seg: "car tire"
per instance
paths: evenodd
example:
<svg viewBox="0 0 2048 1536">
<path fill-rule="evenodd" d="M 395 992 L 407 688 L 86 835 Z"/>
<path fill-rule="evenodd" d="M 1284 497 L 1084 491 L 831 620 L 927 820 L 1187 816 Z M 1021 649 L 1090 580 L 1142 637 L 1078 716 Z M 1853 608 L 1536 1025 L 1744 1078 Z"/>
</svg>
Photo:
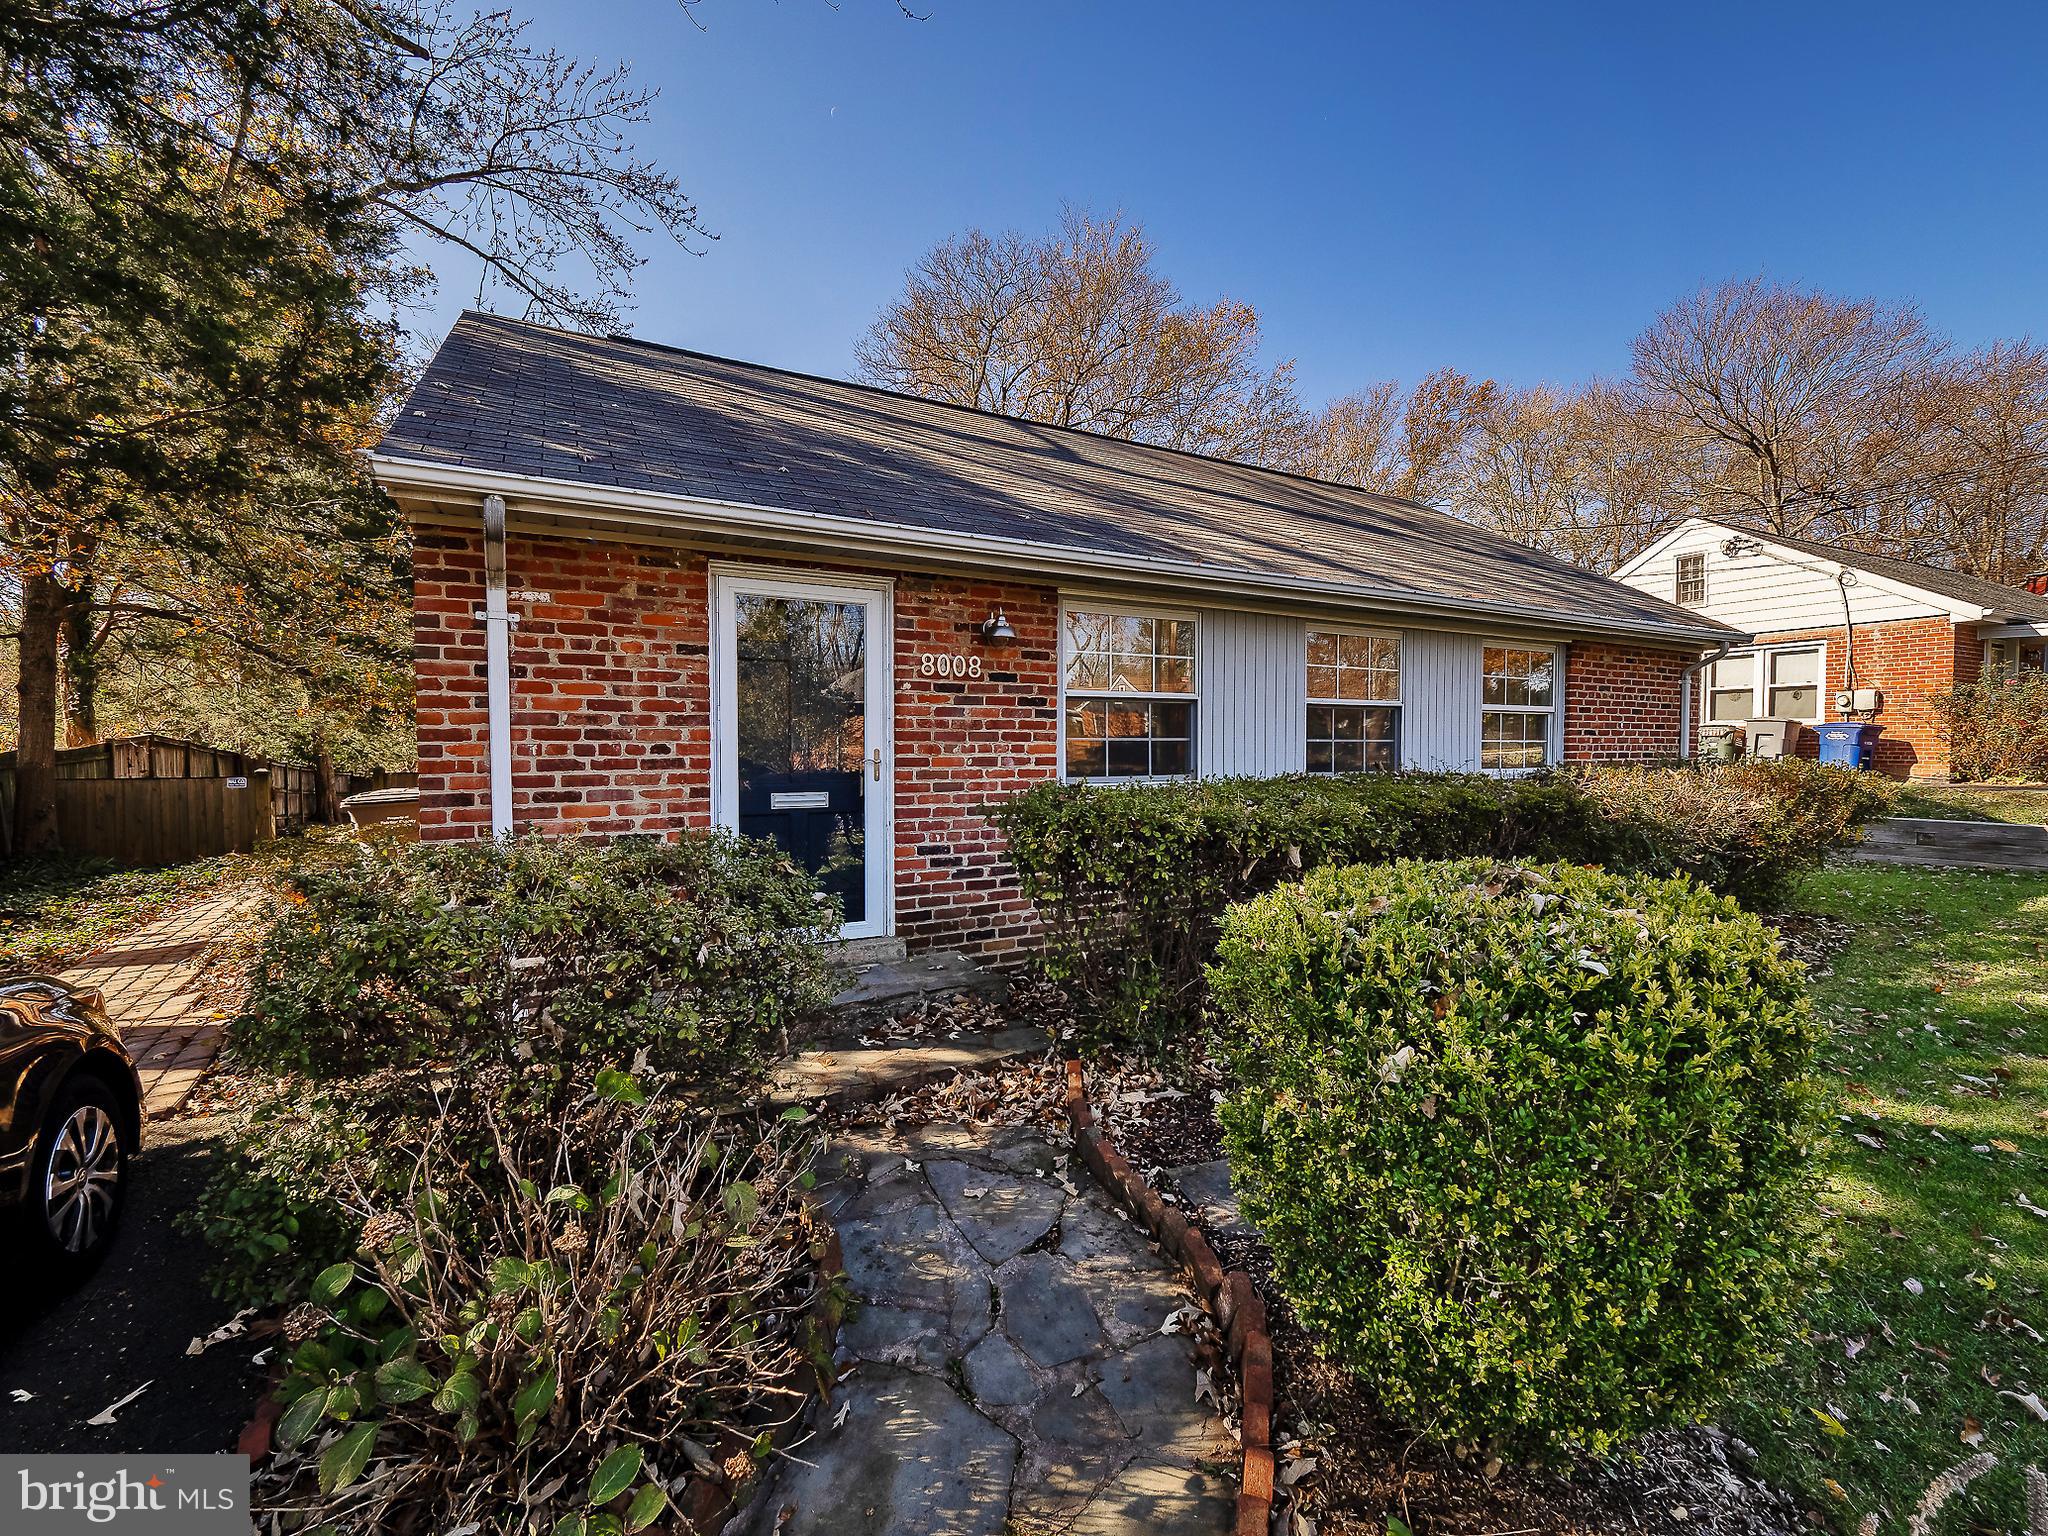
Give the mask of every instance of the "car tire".
<svg viewBox="0 0 2048 1536">
<path fill-rule="evenodd" d="M 64 1090 L 44 1122 L 36 1143 L 26 1210 L 31 1241 L 40 1247 L 44 1264 L 73 1278 L 91 1270 L 104 1256 L 118 1228 L 126 1193 L 128 1147 L 122 1129 L 126 1117 L 113 1089 L 97 1076 L 81 1076 Z"/>
</svg>

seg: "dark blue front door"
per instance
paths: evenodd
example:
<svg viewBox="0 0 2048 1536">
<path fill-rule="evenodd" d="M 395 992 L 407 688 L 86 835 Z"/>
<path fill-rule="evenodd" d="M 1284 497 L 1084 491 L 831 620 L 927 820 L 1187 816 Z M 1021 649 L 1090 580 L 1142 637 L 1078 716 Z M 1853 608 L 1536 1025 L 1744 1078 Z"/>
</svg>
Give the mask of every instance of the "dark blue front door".
<svg viewBox="0 0 2048 1536">
<path fill-rule="evenodd" d="M 741 592 L 735 598 L 736 733 L 738 830 L 744 835 L 772 839 L 819 877 L 821 887 L 842 902 L 848 925 L 867 919 L 866 784 L 867 755 L 867 606 L 857 603 Z"/>
</svg>

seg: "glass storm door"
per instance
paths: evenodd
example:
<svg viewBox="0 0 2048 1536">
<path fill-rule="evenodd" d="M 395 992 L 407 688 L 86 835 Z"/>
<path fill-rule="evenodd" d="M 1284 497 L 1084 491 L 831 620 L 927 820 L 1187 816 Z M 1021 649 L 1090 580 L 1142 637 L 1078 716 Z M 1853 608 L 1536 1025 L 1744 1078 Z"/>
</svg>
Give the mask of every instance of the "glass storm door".
<svg viewBox="0 0 2048 1536">
<path fill-rule="evenodd" d="M 845 937 L 879 936 L 890 931 L 889 854 L 888 628 L 886 591 L 765 576 L 720 574 L 717 584 L 717 718 L 714 747 L 719 822 L 749 837 L 773 840 L 816 876 L 822 889 L 842 904 Z"/>
</svg>

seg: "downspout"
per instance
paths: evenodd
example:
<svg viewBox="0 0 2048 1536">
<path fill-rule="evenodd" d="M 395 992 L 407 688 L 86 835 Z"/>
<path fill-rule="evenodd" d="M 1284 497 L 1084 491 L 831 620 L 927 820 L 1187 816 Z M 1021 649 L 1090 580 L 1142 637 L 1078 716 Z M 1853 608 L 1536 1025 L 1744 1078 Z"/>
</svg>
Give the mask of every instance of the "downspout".
<svg viewBox="0 0 2048 1536">
<path fill-rule="evenodd" d="M 1686 667 L 1682 674 L 1680 759 L 1690 759 L 1693 755 L 1693 727 L 1692 716 L 1695 680 L 1704 670 L 1725 657 L 1734 646 L 1735 640 L 1722 640 L 1713 652 L 1705 654 Z"/>
<path fill-rule="evenodd" d="M 1844 690 L 1853 695 L 1856 686 L 1854 642 L 1849 587 L 1859 583 L 1855 573 L 1845 567 L 1838 570 L 1835 578 L 1841 599 L 1844 618 L 1845 661 Z"/>
<path fill-rule="evenodd" d="M 493 839 L 509 837 L 513 831 L 509 635 L 515 619 L 509 608 L 507 579 L 506 512 L 503 497 L 493 494 L 483 498 L 483 535 L 485 607 L 475 615 L 485 626 L 490 827 Z"/>
</svg>

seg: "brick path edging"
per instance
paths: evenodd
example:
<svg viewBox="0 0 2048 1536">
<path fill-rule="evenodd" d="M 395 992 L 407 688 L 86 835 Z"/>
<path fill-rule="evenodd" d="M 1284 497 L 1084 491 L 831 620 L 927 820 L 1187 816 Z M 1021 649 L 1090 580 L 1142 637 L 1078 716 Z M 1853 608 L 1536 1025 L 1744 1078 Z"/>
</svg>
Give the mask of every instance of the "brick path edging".
<svg viewBox="0 0 2048 1536">
<path fill-rule="evenodd" d="M 1099 1125 L 1088 1101 L 1081 1062 L 1068 1059 L 1063 1104 L 1076 1149 L 1100 1184 L 1138 1218 L 1167 1254 L 1192 1274 L 1198 1294 L 1226 1330 L 1231 1357 L 1240 1381 L 1243 1466 L 1233 1536 L 1267 1536 L 1271 1514 L 1275 1467 L 1271 1441 L 1273 1398 L 1272 1352 L 1264 1305 L 1248 1275 L 1241 1271 L 1225 1272 L 1206 1237 L 1155 1192 L 1120 1153 Z"/>
</svg>

